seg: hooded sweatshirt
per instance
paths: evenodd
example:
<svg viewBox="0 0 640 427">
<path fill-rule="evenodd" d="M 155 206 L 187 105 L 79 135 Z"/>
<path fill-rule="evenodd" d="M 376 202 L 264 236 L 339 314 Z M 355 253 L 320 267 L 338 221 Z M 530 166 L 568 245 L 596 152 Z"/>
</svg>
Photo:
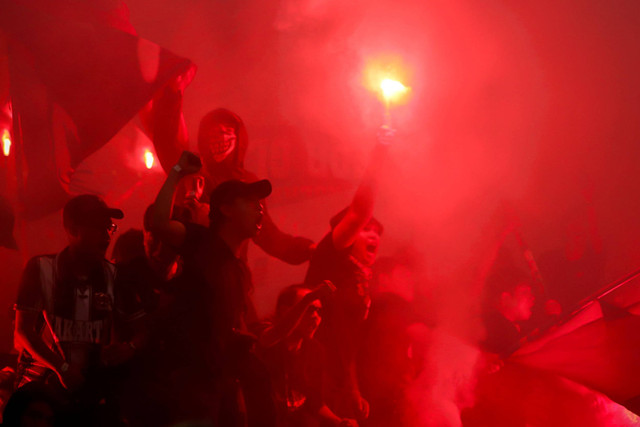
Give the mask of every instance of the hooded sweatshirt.
<svg viewBox="0 0 640 427">
<path fill-rule="evenodd" d="M 248 135 L 244 124 L 240 117 L 228 110 L 222 108 L 211 111 L 203 117 L 200 124 L 198 140 L 198 149 L 203 161 L 202 174 L 205 178 L 204 201 L 208 203 L 208 198 L 212 190 L 221 183 L 231 179 L 235 179 L 245 182 L 254 182 L 258 180 L 257 176 L 245 169 L 244 161 L 248 145 Z M 276 226 L 270 217 L 266 204 L 263 201 L 264 209 L 263 222 L 261 232 L 252 240 L 267 253 L 290 264 L 300 264 L 309 260 L 312 250 L 313 241 L 303 237 L 293 236 L 283 232 Z M 208 147 L 209 141 L 204 137 L 206 129 L 219 123 L 234 126 L 236 135 L 236 148 L 221 162 L 216 162 L 213 158 Z M 246 248 L 242 257 L 246 258 Z"/>
</svg>

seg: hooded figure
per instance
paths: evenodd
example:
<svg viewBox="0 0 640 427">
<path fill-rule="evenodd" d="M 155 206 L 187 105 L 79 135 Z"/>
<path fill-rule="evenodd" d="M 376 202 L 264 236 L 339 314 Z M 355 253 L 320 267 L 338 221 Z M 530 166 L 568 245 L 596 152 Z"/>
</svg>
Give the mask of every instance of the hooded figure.
<svg viewBox="0 0 640 427">
<path fill-rule="evenodd" d="M 220 108 L 207 113 L 200 122 L 198 137 L 198 149 L 204 165 L 199 176 L 186 176 L 177 191 L 175 204 L 186 206 L 185 212 L 191 210 L 196 218 L 182 218 L 194 222 L 198 222 L 197 218 L 207 218 L 200 211 L 203 204 L 208 203 L 208 197 L 212 190 L 224 181 L 234 179 L 246 182 L 256 182 L 258 178 L 244 168 L 244 160 L 248 145 L 248 135 L 244 124 L 240 117 L 229 110 Z M 272 222 L 265 204 L 262 231 L 252 240 L 267 253 L 290 264 L 300 264 L 310 259 L 313 242 L 309 239 L 290 235 L 283 232 Z"/>
<path fill-rule="evenodd" d="M 244 161 L 248 145 L 248 136 L 245 125 L 239 116 L 227 109 L 220 108 L 209 112 L 202 119 L 199 126 L 198 139 L 198 148 L 203 164 L 203 170 L 206 180 L 205 190 L 206 198 L 217 185 L 226 180 L 235 179 L 243 181 L 254 181 L 258 178 L 244 168 Z"/>
</svg>

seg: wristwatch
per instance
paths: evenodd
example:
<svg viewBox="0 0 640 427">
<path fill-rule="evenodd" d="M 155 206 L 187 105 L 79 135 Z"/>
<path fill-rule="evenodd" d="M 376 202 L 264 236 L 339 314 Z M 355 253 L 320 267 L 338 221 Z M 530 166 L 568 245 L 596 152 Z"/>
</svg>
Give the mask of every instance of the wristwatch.
<svg viewBox="0 0 640 427">
<path fill-rule="evenodd" d="M 69 367 L 69 363 L 65 361 L 60 367 L 59 369 L 61 373 L 64 373 L 68 371 Z"/>
<path fill-rule="evenodd" d="M 180 174 L 183 170 L 183 169 L 179 164 L 175 164 L 177 165 L 174 165 L 172 169 L 177 173 Z"/>
</svg>

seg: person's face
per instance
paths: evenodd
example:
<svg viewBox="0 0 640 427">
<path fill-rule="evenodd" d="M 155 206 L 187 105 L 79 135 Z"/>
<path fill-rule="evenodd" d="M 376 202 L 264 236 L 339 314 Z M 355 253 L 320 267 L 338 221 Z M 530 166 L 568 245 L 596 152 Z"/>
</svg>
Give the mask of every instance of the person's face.
<svg viewBox="0 0 640 427">
<path fill-rule="evenodd" d="M 380 232 L 379 227 L 372 222 L 369 222 L 359 233 L 353 245 L 351 254 L 359 261 L 370 266 L 374 263 L 377 255 L 380 241 Z"/>
<path fill-rule="evenodd" d="M 221 162 L 227 158 L 232 153 L 236 146 L 237 142 L 237 135 L 234 127 L 228 124 L 215 124 L 207 129 L 205 132 L 205 137 L 208 142 L 209 156 L 205 156 L 211 158 L 216 162 Z"/>
<path fill-rule="evenodd" d="M 321 315 L 322 305 L 319 300 L 315 300 L 307 309 L 299 325 L 299 330 L 303 338 L 310 339 L 314 336 L 320 324 L 322 319 Z"/>
<path fill-rule="evenodd" d="M 264 211 L 261 201 L 257 196 L 248 196 L 246 197 L 238 197 L 229 204 L 221 207 L 223 214 L 227 217 L 229 222 L 243 238 L 254 238 L 261 230 Z"/>
<path fill-rule="evenodd" d="M 322 305 L 319 300 L 315 300 L 307 309 L 303 315 L 294 332 L 299 338 L 310 339 L 314 336 L 322 320 L 321 315 Z M 299 290 L 297 296 L 296 303 L 300 301 L 307 294 L 311 292 L 310 290 Z"/>
<path fill-rule="evenodd" d="M 528 284 L 519 284 L 511 293 L 507 292 L 503 293 L 503 309 L 505 312 L 506 317 L 515 322 L 527 320 L 532 316 L 532 309 L 535 302 L 535 298 L 531 288 Z"/>
<path fill-rule="evenodd" d="M 174 204 L 176 205 L 185 207 L 189 209 L 193 209 L 197 207 L 203 195 L 205 183 L 205 178 L 201 175 L 188 175 L 181 179 L 176 190 L 176 194 Z"/>
<path fill-rule="evenodd" d="M 111 238 L 117 227 L 112 223 L 110 219 L 103 220 L 94 222 L 90 224 L 77 225 L 68 231 L 70 244 L 77 252 L 87 256 L 92 259 L 100 260 L 104 259 L 107 250 L 111 242 Z"/>
</svg>

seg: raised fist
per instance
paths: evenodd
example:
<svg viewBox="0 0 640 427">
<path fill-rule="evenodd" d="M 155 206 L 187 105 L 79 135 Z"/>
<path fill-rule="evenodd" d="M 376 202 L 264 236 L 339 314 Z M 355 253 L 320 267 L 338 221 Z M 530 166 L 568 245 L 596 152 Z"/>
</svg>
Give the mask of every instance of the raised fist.
<svg viewBox="0 0 640 427">
<path fill-rule="evenodd" d="M 176 166 L 178 172 L 185 175 L 190 174 L 197 173 L 201 169 L 202 165 L 199 157 L 195 154 L 191 152 L 184 150 Z"/>
</svg>

